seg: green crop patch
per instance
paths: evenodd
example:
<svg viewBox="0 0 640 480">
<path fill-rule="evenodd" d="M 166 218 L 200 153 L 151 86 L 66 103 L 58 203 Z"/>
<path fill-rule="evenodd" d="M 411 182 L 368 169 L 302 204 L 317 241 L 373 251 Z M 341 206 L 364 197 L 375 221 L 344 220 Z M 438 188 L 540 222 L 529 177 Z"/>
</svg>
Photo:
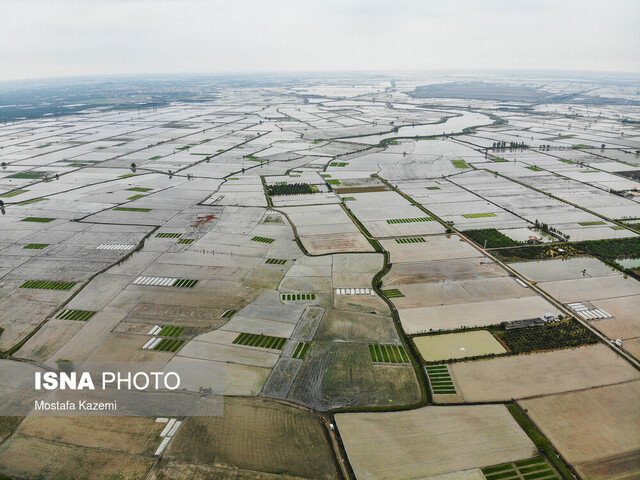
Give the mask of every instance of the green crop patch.
<svg viewBox="0 0 640 480">
<path fill-rule="evenodd" d="M 388 298 L 400 298 L 405 296 L 404 294 L 397 289 L 386 289 L 381 292 Z"/>
<path fill-rule="evenodd" d="M 558 160 L 561 162 L 568 164 L 575 164 L 575 162 L 568 160 L 560 158 Z"/>
<path fill-rule="evenodd" d="M 331 162 L 330 165 L 332 167 L 345 167 L 350 163 L 346 162 Z"/>
<path fill-rule="evenodd" d="M 603 225 L 607 224 L 603 221 L 587 221 L 583 222 L 578 222 L 579 225 L 584 226 L 592 226 Z"/>
<path fill-rule="evenodd" d="M 183 238 L 178 240 L 177 244 L 191 244 L 195 242 L 195 239 L 187 239 Z"/>
<path fill-rule="evenodd" d="M 598 173 L 598 170 L 583 170 L 579 173 Z"/>
<path fill-rule="evenodd" d="M 135 176 L 135 174 L 131 173 L 127 174 L 124 174 L 119 176 L 118 178 L 124 178 L 122 179 L 129 178 Z"/>
<path fill-rule="evenodd" d="M 463 160 L 452 160 L 451 163 L 457 168 L 469 168 L 469 167 L 465 161 Z"/>
<path fill-rule="evenodd" d="M 160 331 L 160 332 L 156 334 L 157 336 L 170 337 L 176 337 L 180 336 L 185 329 L 185 327 L 171 326 L 164 326 Z"/>
<path fill-rule="evenodd" d="M 551 480 L 558 480 L 557 474 L 543 457 L 538 457 L 530 459 L 483 468 L 482 472 L 487 480 L 515 480 L 523 478 L 526 480 L 534 480 L 538 479 Z"/>
<path fill-rule="evenodd" d="M 174 287 L 189 288 L 193 288 L 198 282 L 198 280 L 186 279 L 178 279 L 171 285 Z"/>
<path fill-rule="evenodd" d="M 423 243 L 427 242 L 424 238 L 420 237 L 415 237 L 413 238 L 401 238 L 395 239 L 396 243 L 401 244 Z"/>
<path fill-rule="evenodd" d="M 19 172 L 21 173 L 16 173 L 8 176 L 7 178 L 18 179 L 38 179 L 42 178 L 45 174 L 44 172 Z"/>
<path fill-rule="evenodd" d="M 299 342 L 294 352 L 292 357 L 298 359 L 303 359 L 305 356 L 308 349 L 310 345 L 309 343 L 301 342 Z"/>
<path fill-rule="evenodd" d="M 116 207 L 112 209 L 116 211 L 136 212 L 149 212 L 153 210 L 149 208 L 143 208 L 123 207 Z"/>
<path fill-rule="evenodd" d="M 292 293 L 290 294 L 281 294 L 281 300 L 282 302 L 293 301 L 302 301 L 313 300 L 317 299 L 315 294 L 296 293 Z"/>
<path fill-rule="evenodd" d="M 526 168 L 532 171 L 539 172 L 543 171 L 544 170 L 540 168 L 535 166 L 528 166 L 524 168 Z"/>
<path fill-rule="evenodd" d="M 622 226 L 618 225 L 614 225 L 616 226 L 610 226 L 611 229 L 616 230 L 625 230 L 626 228 Z"/>
<path fill-rule="evenodd" d="M 237 312 L 237 310 L 236 310 L 228 309 L 230 310 L 226 310 L 222 315 L 221 318 L 228 318 L 226 319 L 233 317 Z"/>
<path fill-rule="evenodd" d="M 463 214 L 462 216 L 469 219 L 474 218 L 481 218 L 494 217 L 498 216 L 496 214 L 491 212 L 486 212 L 488 213 L 477 213 Z"/>
<path fill-rule="evenodd" d="M 371 358 L 374 363 L 396 363 L 401 364 L 410 362 L 408 356 L 403 346 L 391 345 L 371 345 L 370 343 L 369 348 Z"/>
<path fill-rule="evenodd" d="M 339 180 L 335 179 L 331 179 L 327 180 L 327 183 L 331 185 L 339 185 L 342 183 Z"/>
<path fill-rule="evenodd" d="M 448 369 L 446 365 L 436 365 L 432 366 L 427 366 L 426 369 L 433 394 L 443 395 L 444 394 L 455 394 L 457 393 Z"/>
<path fill-rule="evenodd" d="M 179 238 L 183 235 L 180 233 L 175 233 L 164 232 L 156 234 L 156 238 Z"/>
<path fill-rule="evenodd" d="M 232 343 L 247 346 L 257 347 L 270 349 L 281 350 L 286 342 L 288 338 L 271 336 L 260 334 L 240 333 Z"/>
<path fill-rule="evenodd" d="M 44 198 L 41 197 L 37 198 L 36 198 L 24 201 L 17 204 L 17 205 L 22 206 L 23 206 L 35 203 L 46 200 L 48 200 Z"/>
<path fill-rule="evenodd" d="M 158 351 L 175 352 L 184 344 L 183 340 L 166 339 L 162 339 L 152 350 Z"/>
<path fill-rule="evenodd" d="M 59 313 L 56 317 L 58 319 L 80 321 L 87 321 L 97 312 L 93 311 L 76 310 L 70 309 L 65 309 Z"/>
<path fill-rule="evenodd" d="M 21 190 L 17 190 L 0 195 L 0 197 L 5 198 L 10 198 L 27 192 L 29 190 L 19 189 Z"/>
<path fill-rule="evenodd" d="M 152 188 L 136 187 L 132 187 L 127 189 L 128 191 L 139 192 L 148 192 L 153 190 Z"/>
<path fill-rule="evenodd" d="M 274 242 L 275 240 L 275 239 L 264 237 L 259 236 L 255 236 L 250 240 L 257 242 L 265 243 L 270 244 Z"/>
<path fill-rule="evenodd" d="M 24 245 L 23 249 L 43 249 L 50 245 L 48 244 L 29 244 L 25 246 Z"/>
<path fill-rule="evenodd" d="M 506 162 L 507 160 L 503 158 L 497 157 L 493 158 L 491 158 L 491 161 L 496 162 Z"/>
<path fill-rule="evenodd" d="M 142 194 L 138 194 L 127 198 L 127 200 L 134 200 L 145 197 L 146 196 Z"/>
<path fill-rule="evenodd" d="M 431 190 L 440 190 L 441 188 L 442 187 L 434 186 L 430 186 L 426 187 L 426 189 Z"/>
<path fill-rule="evenodd" d="M 390 219 L 386 220 L 388 224 L 414 223 L 425 222 L 434 221 L 434 218 L 428 217 L 419 217 L 417 218 L 412 218 L 394 219 Z"/>
<path fill-rule="evenodd" d="M 29 222 L 43 223 L 47 223 L 51 222 L 55 220 L 54 218 L 34 217 L 28 217 L 23 219 L 20 221 Z"/>
<path fill-rule="evenodd" d="M 342 200 L 346 202 L 347 201 L 356 201 L 356 198 L 354 197 L 349 196 L 345 197 L 342 197 Z"/>
<path fill-rule="evenodd" d="M 46 281 L 31 280 L 23 283 L 19 288 L 37 289 L 60 290 L 69 290 L 75 286 L 77 282 L 68 282 Z"/>
<path fill-rule="evenodd" d="M 476 229 L 466 230 L 462 232 L 464 235 L 472 240 L 480 246 L 488 248 L 509 247 L 519 245 L 521 244 L 521 242 L 514 240 L 495 229 L 491 228 L 487 229 Z"/>
<path fill-rule="evenodd" d="M 284 259 L 277 259 L 269 258 L 264 262 L 267 264 L 271 264 L 282 265 L 286 263 L 288 261 Z"/>
</svg>

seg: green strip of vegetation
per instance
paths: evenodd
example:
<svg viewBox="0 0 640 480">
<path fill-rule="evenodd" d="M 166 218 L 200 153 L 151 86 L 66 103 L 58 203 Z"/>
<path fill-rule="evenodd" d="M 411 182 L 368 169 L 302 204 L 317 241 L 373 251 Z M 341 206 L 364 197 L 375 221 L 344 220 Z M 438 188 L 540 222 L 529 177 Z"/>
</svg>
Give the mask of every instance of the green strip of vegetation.
<svg viewBox="0 0 640 480">
<path fill-rule="evenodd" d="M 331 185 L 339 185 L 342 183 L 339 180 L 335 179 L 331 179 L 327 180 L 327 183 Z"/>
<path fill-rule="evenodd" d="M 178 240 L 177 244 L 191 244 L 195 242 L 195 239 L 187 239 L 183 238 Z"/>
<path fill-rule="evenodd" d="M 376 363 L 409 363 L 408 355 L 406 353 L 403 346 L 389 345 L 369 345 L 369 350 L 372 361 Z"/>
<path fill-rule="evenodd" d="M 255 236 L 250 240 L 257 242 L 265 243 L 270 244 L 274 242 L 275 240 L 275 239 L 264 237 L 259 236 Z"/>
<path fill-rule="evenodd" d="M 241 345 L 258 347 L 281 350 L 287 339 L 282 337 L 278 337 L 259 334 L 240 333 L 232 343 Z"/>
<path fill-rule="evenodd" d="M 134 200 L 145 197 L 146 196 L 142 194 L 138 194 L 127 198 L 127 200 Z"/>
<path fill-rule="evenodd" d="M 406 296 L 403 294 L 397 289 L 385 289 L 387 290 L 382 290 L 382 293 L 389 298 L 400 298 Z"/>
<path fill-rule="evenodd" d="M 345 167 L 350 163 L 346 162 L 331 162 L 330 165 L 332 167 Z"/>
<path fill-rule="evenodd" d="M 284 259 L 279 259 L 267 258 L 265 262 L 267 264 L 271 264 L 282 265 L 286 263 L 288 261 Z"/>
<path fill-rule="evenodd" d="M 177 279 L 173 284 L 172 286 L 174 287 L 189 288 L 193 288 L 198 282 L 198 280 L 186 279 Z"/>
<path fill-rule="evenodd" d="M 415 218 L 393 219 L 388 219 L 387 222 L 389 224 L 410 223 L 424 222 L 435 221 L 435 219 L 430 217 L 420 217 L 419 218 Z"/>
<path fill-rule="evenodd" d="M 71 309 L 67 309 L 60 312 L 56 317 L 58 319 L 80 321 L 86 321 L 92 317 L 96 312 L 94 311 L 75 310 Z"/>
<path fill-rule="evenodd" d="M 426 189 L 431 190 L 440 190 L 441 188 L 442 187 L 434 186 L 430 186 L 426 187 Z"/>
<path fill-rule="evenodd" d="M 494 162 L 506 162 L 507 160 L 503 158 L 497 157 L 489 159 Z"/>
<path fill-rule="evenodd" d="M 184 344 L 184 340 L 162 339 L 152 350 L 160 351 L 175 352 Z"/>
<path fill-rule="evenodd" d="M 464 160 L 452 160 L 451 163 L 457 168 L 469 168 L 469 167 Z"/>
<path fill-rule="evenodd" d="M 586 221 L 584 222 L 578 222 L 579 225 L 584 226 L 589 226 L 604 225 L 607 223 L 603 221 Z"/>
<path fill-rule="evenodd" d="M 494 213 L 490 212 L 486 213 L 477 213 L 463 214 L 462 216 L 469 219 L 474 218 L 479 218 L 494 217 L 498 216 Z"/>
<path fill-rule="evenodd" d="M 427 366 L 426 369 L 427 374 L 431 388 L 434 394 L 455 394 L 457 393 L 451 379 L 450 374 L 446 366 L 442 365 L 437 365 L 433 366 Z"/>
<path fill-rule="evenodd" d="M 40 198 L 36 198 L 24 201 L 17 204 L 17 205 L 22 206 L 23 206 L 35 203 L 46 200 L 46 198 L 38 197 Z"/>
<path fill-rule="evenodd" d="M 426 241 L 424 238 L 420 237 L 417 237 L 413 238 L 401 238 L 395 239 L 397 244 L 402 244 L 421 243 L 425 243 Z"/>
<path fill-rule="evenodd" d="M 16 173 L 9 176 L 5 178 L 18 179 L 37 179 L 42 178 L 45 174 L 45 172 L 19 172 L 21 173 Z"/>
<path fill-rule="evenodd" d="M 29 244 L 23 247 L 25 249 L 43 249 L 50 245 L 48 244 Z"/>
<path fill-rule="evenodd" d="M 179 238 L 183 235 L 180 233 L 158 233 L 157 235 L 156 233 L 156 238 Z"/>
<path fill-rule="evenodd" d="M 17 190 L 0 195 L 0 197 L 5 198 L 9 198 L 28 192 L 28 190 L 20 189 L 22 190 Z"/>
<path fill-rule="evenodd" d="M 310 345 L 309 343 L 303 342 L 299 342 L 293 355 L 293 358 L 302 359 L 304 358 L 308 349 Z"/>
<path fill-rule="evenodd" d="M 28 222 L 47 223 L 51 222 L 55 220 L 54 218 L 34 217 L 28 217 L 23 219 L 20 221 Z"/>
<path fill-rule="evenodd" d="M 540 168 L 535 166 L 528 166 L 524 168 L 526 168 L 532 171 L 539 172 L 543 171 L 544 170 Z"/>
<path fill-rule="evenodd" d="M 143 208 L 123 207 L 116 207 L 112 210 L 118 211 L 137 212 L 149 212 L 153 210 L 149 208 Z"/>
<path fill-rule="evenodd" d="M 483 474 L 488 474 L 505 471 L 506 470 L 513 470 L 513 466 L 510 464 L 503 464 L 505 465 L 500 465 L 491 467 L 483 468 L 482 471 Z"/>
<path fill-rule="evenodd" d="M 75 286 L 77 282 L 68 282 L 46 281 L 25 281 L 19 288 L 39 289 L 60 290 L 69 290 Z"/>
</svg>

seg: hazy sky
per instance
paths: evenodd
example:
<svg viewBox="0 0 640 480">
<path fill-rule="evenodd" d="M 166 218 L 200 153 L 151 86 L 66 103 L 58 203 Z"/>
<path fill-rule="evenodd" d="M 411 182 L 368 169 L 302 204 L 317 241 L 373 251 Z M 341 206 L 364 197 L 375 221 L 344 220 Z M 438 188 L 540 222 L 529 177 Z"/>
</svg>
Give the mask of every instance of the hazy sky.
<svg viewBox="0 0 640 480">
<path fill-rule="evenodd" d="M 491 69 L 595 70 L 640 72 L 640 0 L 337 0 L 0 0 L 0 80 L 62 76 L 152 73 L 202 73 L 365 70 L 370 71 L 395 71 Z"/>
</svg>

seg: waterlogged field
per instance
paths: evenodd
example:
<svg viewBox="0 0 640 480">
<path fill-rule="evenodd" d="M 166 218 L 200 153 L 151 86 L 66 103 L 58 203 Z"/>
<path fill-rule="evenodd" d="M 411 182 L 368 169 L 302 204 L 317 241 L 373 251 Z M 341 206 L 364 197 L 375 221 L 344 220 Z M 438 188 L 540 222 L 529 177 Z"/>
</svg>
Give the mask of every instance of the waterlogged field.
<svg viewBox="0 0 640 480">
<path fill-rule="evenodd" d="M 449 334 L 444 334 L 429 336 L 421 336 L 413 337 L 413 341 L 418 349 L 423 359 L 427 362 L 431 362 L 469 357 L 500 354 L 506 353 L 506 349 L 496 340 L 490 332 L 486 331 L 472 331 Z"/>
<path fill-rule="evenodd" d="M 532 457 L 536 452 L 534 446 L 515 421 L 504 406 L 493 405 L 484 406 L 428 407 L 402 412 L 366 413 L 349 413 L 336 415 L 336 421 L 350 461 L 358 479 L 408 479 L 455 472 Z M 387 445 L 381 450 L 380 445 Z"/>
<path fill-rule="evenodd" d="M 637 371 L 630 356 L 640 354 L 638 269 L 640 204 L 631 192 L 639 178 L 637 93 L 623 81 L 604 86 L 585 79 L 500 77 L 481 83 L 442 74 L 436 77 L 347 76 L 225 83 L 174 80 L 171 93 L 142 82 L 119 90 L 115 106 L 113 86 L 94 87 L 81 103 L 72 90 L 54 88 L 55 98 L 0 106 L 6 121 L 0 128 L 0 199 L 0 353 L 5 356 L 0 392 L 17 381 L 17 370 L 79 366 L 85 361 L 142 362 L 179 373 L 184 394 L 199 399 L 199 410 L 185 417 L 164 451 L 157 451 L 164 425 L 151 418 L 0 417 L 0 477 L 62 479 L 334 479 L 351 471 L 361 479 L 553 480 L 564 470 L 550 457 L 542 457 L 502 403 L 515 399 L 583 478 L 630 478 L 637 474 Z M 499 323 L 570 312 L 622 346 L 606 345 L 579 322 L 568 320 L 525 330 L 504 330 Z M 358 409 L 335 416 L 339 439 L 328 426 L 333 408 Z M 209 402 L 224 402 L 224 412 L 208 408 Z M 29 397 L 8 395 L 0 406 Z"/>
</svg>

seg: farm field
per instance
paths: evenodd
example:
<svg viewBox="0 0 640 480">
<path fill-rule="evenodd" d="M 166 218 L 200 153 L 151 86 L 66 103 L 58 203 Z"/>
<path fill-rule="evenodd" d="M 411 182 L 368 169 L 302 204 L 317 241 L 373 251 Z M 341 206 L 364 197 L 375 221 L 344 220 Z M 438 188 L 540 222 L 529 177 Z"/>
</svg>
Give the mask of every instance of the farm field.
<svg viewBox="0 0 640 480">
<path fill-rule="evenodd" d="M 386 405 L 397 405 L 410 404 L 419 400 L 420 395 L 418 382 L 413 367 L 406 363 L 386 363 L 374 364 L 371 355 L 368 344 L 361 343 L 327 342 L 314 341 L 307 353 L 289 393 L 288 399 L 319 410 L 324 410 L 341 406 Z"/>
<path fill-rule="evenodd" d="M 104 475 L 119 475 L 126 479 L 142 478 L 154 463 L 153 452 L 156 447 L 157 437 L 163 427 L 152 419 L 111 417 L 93 418 L 37 417 L 27 418 L 9 440 L 0 445 L 0 463 L 3 473 L 20 477 L 32 478 L 46 470 L 48 478 L 61 480 L 71 478 L 91 479 Z"/>
<path fill-rule="evenodd" d="M 408 479 L 455 472 L 532 457 L 537 452 L 534 446 L 503 405 L 484 405 L 483 406 L 427 407 L 401 412 L 359 413 L 343 413 L 336 415 L 336 421 L 350 461 L 358 480 L 377 479 Z M 388 445 L 385 449 L 380 450 L 379 445 Z"/>
<path fill-rule="evenodd" d="M 194 416 L 187 419 L 170 445 L 166 455 L 169 460 L 215 467 L 237 468 L 248 471 L 290 475 L 303 478 L 324 479 L 338 478 L 323 429 L 317 418 L 308 410 L 261 399 L 241 398 L 225 398 L 224 411 L 221 416 Z"/>
<path fill-rule="evenodd" d="M 493 336 L 489 331 L 475 331 L 445 334 L 413 337 L 413 341 L 425 362 L 431 362 L 477 356 L 506 353 L 505 349 Z"/>
<path fill-rule="evenodd" d="M 451 364 L 450 369 L 458 387 L 459 392 L 467 402 L 493 401 L 507 401 L 512 398 L 524 398 L 609 385 L 640 379 L 640 374 L 606 346 L 599 344 L 571 349 L 457 363 Z"/>
<path fill-rule="evenodd" d="M 527 409 L 528 414 L 564 457 L 585 478 L 603 479 L 610 478 L 632 478 L 639 474 L 640 442 L 637 433 L 640 426 L 640 418 L 637 400 L 640 390 L 640 382 L 635 381 L 618 385 L 560 394 L 521 401 L 521 406 Z"/>
<path fill-rule="evenodd" d="M 541 297 L 536 295 L 524 297 L 490 301 L 478 301 L 469 303 L 400 309 L 399 314 L 403 327 L 408 334 L 426 333 L 430 331 L 451 330 L 466 327 L 481 327 L 503 322 L 527 318 L 534 318 L 545 312 L 551 312 L 557 315 L 558 310 Z"/>
</svg>

